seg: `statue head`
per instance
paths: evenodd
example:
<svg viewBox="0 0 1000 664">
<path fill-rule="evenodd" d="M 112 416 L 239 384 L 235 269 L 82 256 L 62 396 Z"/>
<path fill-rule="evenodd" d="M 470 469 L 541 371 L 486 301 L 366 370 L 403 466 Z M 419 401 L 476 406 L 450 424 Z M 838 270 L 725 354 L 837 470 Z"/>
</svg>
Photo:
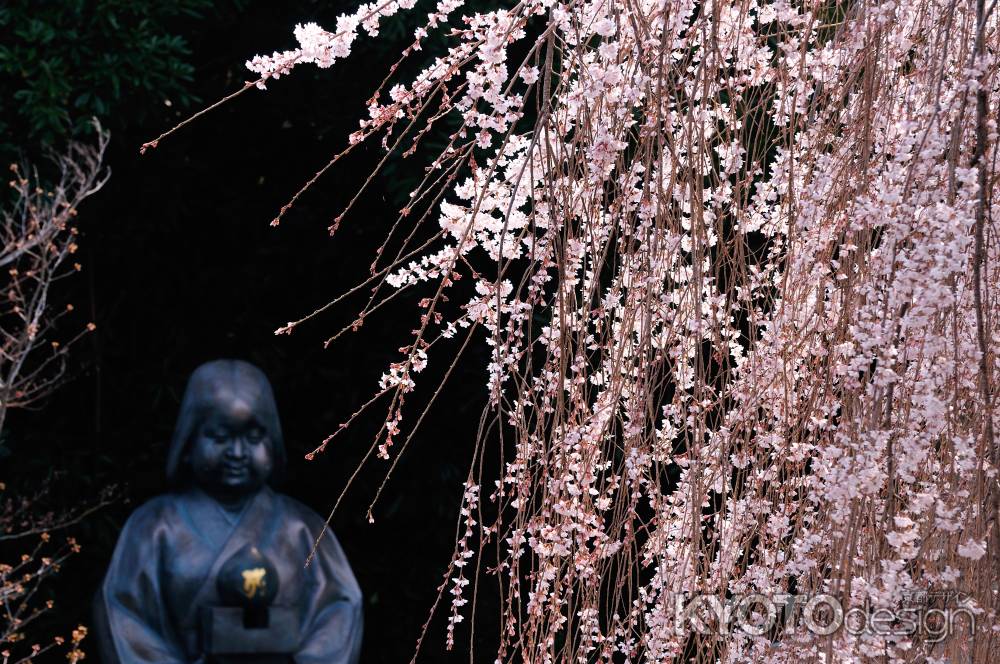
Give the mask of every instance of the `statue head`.
<svg viewBox="0 0 1000 664">
<path fill-rule="evenodd" d="M 221 500 L 235 500 L 256 492 L 266 483 L 275 481 L 284 470 L 285 454 L 279 418 L 271 386 L 262 371 L 249 363 L 238 360 L 216 360 L 199 366 L 190 377 L 182 401 L 180 413 L 168 455 L 167 468 L 168 481 L 175 486 L 194 484 Z"/>
</svg>

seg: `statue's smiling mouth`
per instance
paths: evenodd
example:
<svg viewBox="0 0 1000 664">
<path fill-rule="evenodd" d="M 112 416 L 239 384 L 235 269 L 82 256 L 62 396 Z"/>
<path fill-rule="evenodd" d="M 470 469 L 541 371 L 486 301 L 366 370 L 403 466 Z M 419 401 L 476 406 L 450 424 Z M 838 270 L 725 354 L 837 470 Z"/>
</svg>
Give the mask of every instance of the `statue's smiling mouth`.
<svg viewBox="0 0 1000 664">
<path fill-rule="evenodd" d="M 228 478 L 241 478 L 247 476 L 249 473 L 249 464 L 243 463 L 224 463 L 221 469 L 224 476 Z"/>
</svg>

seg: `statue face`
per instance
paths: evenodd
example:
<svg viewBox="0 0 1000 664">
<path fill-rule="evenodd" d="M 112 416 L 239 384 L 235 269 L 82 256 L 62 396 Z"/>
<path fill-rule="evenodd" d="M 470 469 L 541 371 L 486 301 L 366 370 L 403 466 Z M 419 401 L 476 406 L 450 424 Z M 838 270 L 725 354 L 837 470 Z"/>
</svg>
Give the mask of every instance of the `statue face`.
<svg viewBox="0 0 1000 664">
<path fill-rule="evenodd" d="M 249 405 L 237 400 L 218 405 L 204 420 L 195 432 L 190 448 L 189 463 L 196 482 L 202 489 L 221 498 L 237 498 L 256 491 L 268 480 L 274 465 L 272 443 L 265 428 L 255 419 Z"/>
</svg>

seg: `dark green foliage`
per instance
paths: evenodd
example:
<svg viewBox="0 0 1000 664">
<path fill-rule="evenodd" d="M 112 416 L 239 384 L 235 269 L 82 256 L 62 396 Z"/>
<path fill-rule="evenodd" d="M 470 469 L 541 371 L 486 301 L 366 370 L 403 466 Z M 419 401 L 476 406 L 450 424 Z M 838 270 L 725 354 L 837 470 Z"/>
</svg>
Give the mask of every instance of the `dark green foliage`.
<svg viewBox="0 0 1000 664">
<path fill-rule="evenodd" d="M 61 144 L 65 139 L 90 131 L 90 118 L 96 117 L 113 132 L 119 125 L 162 113 L 168 105 L 184 108 L 196 100 L 187 90 L 194 74 L 184 28 L 202 17 L 213 6 L 213 0 L 70 0 L 51 2 L 44 0 L 8 0 L 0 4 L 0 89 L 0 156 L 10 159 L 20 151 Z M 125 109 L 130 117 L 118 116 Z"/>
</svg>

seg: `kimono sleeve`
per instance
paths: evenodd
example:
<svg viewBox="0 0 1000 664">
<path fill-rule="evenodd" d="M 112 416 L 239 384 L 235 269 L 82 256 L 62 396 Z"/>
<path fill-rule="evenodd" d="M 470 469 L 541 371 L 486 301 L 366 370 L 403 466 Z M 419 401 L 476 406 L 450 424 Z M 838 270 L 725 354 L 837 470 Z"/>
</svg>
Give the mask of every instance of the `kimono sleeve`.
<svg viewBox="0 0 1000 664">
<path fill-rule="evenodd" d="M 342 548 L 333 533 L 327 531 L 321 541 L 315 557 L 306 571 L 311 590 L 309 619 L 304 626 L 301 647 L 294 659 L 297 664 L 355 664 L 359 658 L 363 631 L 362 594 Z"/>
<path fill-rule="evenodd" d="M 170 622 L 163 600 L 163 578 L 159 566 L 163 537 L 154 505 L 147 505 L 136 512 L 127 522 L 122 531 L 106 576 L 94 600 L 94 619 L 103 662 L 110 664 L 183 664 L 186 660 L 181 645 Z"/>
</svg>

